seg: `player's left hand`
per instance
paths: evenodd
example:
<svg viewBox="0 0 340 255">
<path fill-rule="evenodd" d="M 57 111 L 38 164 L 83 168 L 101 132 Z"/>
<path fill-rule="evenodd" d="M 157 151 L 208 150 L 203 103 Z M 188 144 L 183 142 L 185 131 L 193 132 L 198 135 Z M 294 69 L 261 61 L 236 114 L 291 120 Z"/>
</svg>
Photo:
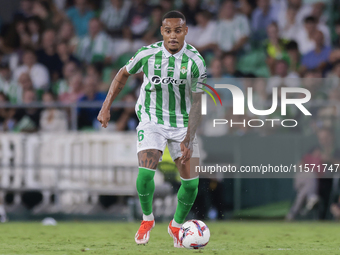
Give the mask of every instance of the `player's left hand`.
<svg viewBox="0 0 340 255">
<path fill-rule="evenodd" d="M 182 155 L 179 159 L 181 162 L 181 164 L 185 164 L 186 162 L 190 160 L 192 153 L 192 148 L 190 148 L 189 144 L 190 143 L 185 140 L 181 142 L 180 146 Z"/>
</svg>

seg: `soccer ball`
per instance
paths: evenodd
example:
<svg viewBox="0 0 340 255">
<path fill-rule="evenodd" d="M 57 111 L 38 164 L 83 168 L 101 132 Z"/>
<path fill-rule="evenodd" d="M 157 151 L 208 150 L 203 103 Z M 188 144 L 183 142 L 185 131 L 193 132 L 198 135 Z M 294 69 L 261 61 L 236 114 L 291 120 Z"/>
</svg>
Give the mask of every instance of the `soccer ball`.
<svg viewBox="0 0 340 255">
<path fill-rule="evenodd" d="M 189 220 L 183 224 L 179 232 L 179 237 L 180 241 L 185 248 L 190 249 L 197 249 L 205 247 L 208 244 L 210 236 L 210 232 L 208 227 L 207 227 L 205 223 L 199 220 Z"/>
</svg>

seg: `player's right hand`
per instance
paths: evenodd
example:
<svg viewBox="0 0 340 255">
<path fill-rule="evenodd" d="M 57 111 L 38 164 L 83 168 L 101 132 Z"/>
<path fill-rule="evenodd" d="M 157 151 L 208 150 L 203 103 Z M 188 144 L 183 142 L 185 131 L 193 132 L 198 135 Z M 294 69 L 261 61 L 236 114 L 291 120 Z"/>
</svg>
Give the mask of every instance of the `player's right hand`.
<svg viewBox="0 0 340 255">
<path fill-rule="evenodd" d="M 105 110 L 101 109 L 97 117 L 97 119 L 101 124 L 102 127 L 106 128 L 108 125 L 108 123 L 110 119 L 110 110 Z"/>
</svg>

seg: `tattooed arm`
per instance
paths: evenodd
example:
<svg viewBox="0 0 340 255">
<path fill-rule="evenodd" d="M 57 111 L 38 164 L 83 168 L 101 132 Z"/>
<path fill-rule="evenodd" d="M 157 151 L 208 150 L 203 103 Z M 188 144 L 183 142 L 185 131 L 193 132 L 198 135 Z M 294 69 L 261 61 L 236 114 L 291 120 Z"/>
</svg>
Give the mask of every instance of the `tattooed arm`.
<svg viewBox="0 0 340 255">
<path fill-rule="evenodd" d="M 114 100 L 120 92 L 123 89 L 130 74 L 127 72 L 126 67 L 122 67 L 119 71 L 113 80 L 105 100 L 99 113 L 97 118 L 100 123 L 101 121 L 102 127 L 106 128 L 110 119 L 110 108 Z"/>
<path fill-rule="evenodd" d="M 180 157 L 181 164 L 185 164 L 191 157 L 193 150 L 193 141 L 195 137 L 196 130 L 201 120 L 201 97 L 202 93 L 193 93 L 193 101 L 189 114 L 189 118 L 188 125 L 187 134 L 185 138 L 181 144 L 182 157 Z"/>
</svg>

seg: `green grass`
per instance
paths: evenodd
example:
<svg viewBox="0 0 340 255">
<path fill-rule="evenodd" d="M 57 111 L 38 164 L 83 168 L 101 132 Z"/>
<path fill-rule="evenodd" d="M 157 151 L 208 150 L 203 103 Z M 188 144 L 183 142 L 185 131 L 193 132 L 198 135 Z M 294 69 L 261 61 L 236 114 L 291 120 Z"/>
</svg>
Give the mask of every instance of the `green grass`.
<svg viewBox="0 0 340 255">
<path fill-rule="evenodd" d="M 0 254 L 129 254 L 133 255 L 138 254 L 148 255 L 159 254 L 240 254 L 278 254 L 282 255 L 289 254 L 340 254 L 340 238 L 339 223 L 333 222 L 302 222 L 294 223 L 259 221 L 248 221 L 230 222 L 207 222 L 211 232 L 210 242 L 204 250 L 190 250 L 173 248 L 172 240 L 167 233 L 167 223 L 157 224 L 151 234 L 150 242 L 145 246 L 137 246 L 134 242 L 134 235 L 139 225 L 138 223 L 126 223 L 104 222 L 93 223 L 73 222 L 61 222 L 56 226 L 43 226 L 39 223 L 30 223 L 12 222 L 0 225 Z"/>
<path fill-rule="evenodd" d="M 255 207 L 249 209 L 245 209 L 238 211 L 235 212 L 234 215 L 235 218 L 253 218 L 262 219 L 277 218 L 277 219 L 281 218 L 281 219 L 285 217 L 289 211 L 289 210 L 291 206 L 291 202 L 289 201 L 280 201 L 282 202 L 273 203 L 261 206 Z"/>
</svg>

